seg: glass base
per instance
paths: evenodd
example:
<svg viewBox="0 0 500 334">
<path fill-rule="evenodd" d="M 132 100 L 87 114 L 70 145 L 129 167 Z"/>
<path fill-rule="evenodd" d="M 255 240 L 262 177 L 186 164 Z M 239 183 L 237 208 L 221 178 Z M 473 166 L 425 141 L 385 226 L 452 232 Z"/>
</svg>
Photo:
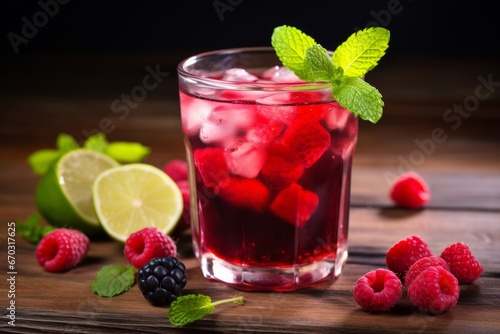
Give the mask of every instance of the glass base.
<svg viewBox="0 0 500 334">
<path fill-rule="evenodd" d="M 237 289 L 248 291 L 264 291 L 266 290 L 286 292 L 311 287 L 320 283 L 332 281 L 339 276 L 347 259 L 347 249 L 343 249 L 335 259 L 325 259 L 311 264 L 291 267 L 261 267 L 239 266 L 234 265 L 211 254 L 205 254 L 201 256 L 201 266 L 203 274 L 207 279 L 215 280 L 223 282 Z"/>
</svg>

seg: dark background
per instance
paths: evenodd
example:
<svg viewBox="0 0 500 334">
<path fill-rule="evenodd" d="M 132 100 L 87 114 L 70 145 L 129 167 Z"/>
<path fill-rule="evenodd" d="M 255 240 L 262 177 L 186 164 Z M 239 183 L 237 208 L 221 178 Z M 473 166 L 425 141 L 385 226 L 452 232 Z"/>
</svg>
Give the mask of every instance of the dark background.
<svg viewBox="0 0 500 334">
<path fill-rule="evenodd" d="M 65 4 L 60 4 L 55 0 L 30 1 L 26 0 L 3 0 L 0 18 L 1 49 L 3 56 L 10 57 L 16 54 L 8 38 L 9 32 L 22 36 L 23 16 L 32 23 L 42 7 L 39 3 L 58 4 L 57 13 L 43 23 L 43 16 L 38 15 L 41 23 L 35 36 L 19 46 L 19 53 L 83 53 L 120 52 L 131 53 L 184 52 L 188 53 L 229 47 L 269 45 L 273 27 L 285 24 L 295 26 L 315 38 L 319 43 L 328 48 L 333 48 L 348 37 L 352 32 L 369 24 L 387 27 L 392 32 L 389 56 L 402 54 L 462 57 L 498 57 L 500 15 L 493 7 L 495 2 L 479 1 L 468 2 L 419 0 L 341 1 L 261 1 L 250 0 L 160 1 L 104 1 L 58 0 Z"/>
</svg>

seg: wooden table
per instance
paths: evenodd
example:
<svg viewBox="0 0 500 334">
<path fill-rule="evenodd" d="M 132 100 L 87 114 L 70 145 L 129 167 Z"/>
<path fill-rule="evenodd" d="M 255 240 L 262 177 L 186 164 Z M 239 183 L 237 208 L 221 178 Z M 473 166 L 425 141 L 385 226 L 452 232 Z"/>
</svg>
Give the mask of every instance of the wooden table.
<svg viewBox="0 0 500 334">
<path fill-rule="evenodd" d="M 15 239 L 15 299 L 8 297 L 7 268 L 7 224 L 36 212 L 33 193 L 38 177 L 32 173 L 26 162 L 27 155 L 38 149 L 54 147 L 56 135 L 62 131 L 71 134 L 82 142 L 89 133 L 100 127 L 107 132 L 108 139 L 139 141 L 153 149 L 146 162 L 161 167 L 167 160 L 184 157 L 180 126 L 175 66 L 184 55 L 42 55 L 36 56 L 20 55 L 7 60 L 8 68 L 4 68 L 1 81 L 0 142 L 1 291 L 1 333 L 170 333 L 246 332 L 307 333 L 500 333 L 500 113 L 500 64 L 497 60 L 479 59 L 468 60 L 411 58 L 387 58 L 366 78 L 383 93 L 386 105 L 384 118 L 376 125 L 361 122 L 352 181 L 352 198 L 349 258 L 342 275 L 333 284 L 291 293 L 273 293 L 241 292 L 221 284 L 205 280 L 192 253 L 189 234 L 179 238 L 180 257 L 187 266 L 188 283 L 185 292 L 210 295 L 215 300 L 243 294 L 245 306 L 221 306 L 204 319 L 181 329 L 175 329 L 167 322 L 167 308 L 154 308 L 146 302 L 135 284 L 128 292 L 113 298 L 101 298 L 91 292 L 90 285 L 100 268 L 107 264 L 126 264 L 121 245 L 108 240 L 94 240 L 87 258 L 81 265 L 64 274 L 46 273 L 36 262 L 33 246 L 17 235 Z M 466 242 L 484 267 L 484 274 L 472 285 L 462 286 L 458 306 L 443 314 L 432 316 L 416 312 L 405 298 L 389 313 L 373 314 L 362 311 L 353 299 L 352 289 L 357 279 L 369 271 L 385 265 L 385 253 L 392 244 L 411 235 L 420 235 L 437 255 L 448 245 L 460 241 Z M 412 211 L 395 208 L 388 199 L 389 181 L 407 169 L 415 169 L 429 182 L 433 200 L 424 210 Z M 141 85 L 149 70 L 159 70 L 165 73 L 158 85 L 124 115 L 113 111 L 112 104 Z M 9 300 L 15 300 L 15 327 L 8 325 Z M 462 114 L 452 112 L 462 106 Z"/>
</svg>

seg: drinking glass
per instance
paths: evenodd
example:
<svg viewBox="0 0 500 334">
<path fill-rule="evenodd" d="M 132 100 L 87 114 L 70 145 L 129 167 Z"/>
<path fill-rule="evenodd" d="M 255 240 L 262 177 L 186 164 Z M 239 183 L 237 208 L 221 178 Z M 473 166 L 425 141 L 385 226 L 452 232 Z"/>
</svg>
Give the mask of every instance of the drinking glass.
<svg viewBox="0 0 500 334">
<path fill-rule="evenodd" d="M 221 281 L 243 290 L 261 290 L 290 291 L 333 280 L 340 274 L 347 258 L 351 166 L 357 140 L 358 119 L 334 100 L 329 83 L 305 83 L 283 67 L 272 48 L 259 47 L 219 50 L 198 54 L 182 61 L 178 67 L 181 119 L 189 171 L 191 221 L 194 253 L 200 261 L 203 274 L 206 278 Z"/>
</svg>

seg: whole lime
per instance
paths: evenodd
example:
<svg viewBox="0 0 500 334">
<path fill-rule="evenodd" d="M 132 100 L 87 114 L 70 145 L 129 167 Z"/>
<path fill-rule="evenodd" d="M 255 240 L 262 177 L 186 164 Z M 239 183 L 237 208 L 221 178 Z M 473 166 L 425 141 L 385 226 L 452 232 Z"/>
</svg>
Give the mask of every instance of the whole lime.
<svg viewBox="0 0 500 334">
<path fill-rule="evenodd" d="M 99 174 L 108 169 L 120 165 L 115 160 L 99 152 L 86 149 L 77 149 L 64 154 L 41 178 L 37 185 L 35 193 L 35 199 L 38 210 L 52 226 L 75 228 L 90 235 L 101 233 L 102 229 L 94 209 L 92 197 L 92 188 L 94 181 Z"/>
</svg>

